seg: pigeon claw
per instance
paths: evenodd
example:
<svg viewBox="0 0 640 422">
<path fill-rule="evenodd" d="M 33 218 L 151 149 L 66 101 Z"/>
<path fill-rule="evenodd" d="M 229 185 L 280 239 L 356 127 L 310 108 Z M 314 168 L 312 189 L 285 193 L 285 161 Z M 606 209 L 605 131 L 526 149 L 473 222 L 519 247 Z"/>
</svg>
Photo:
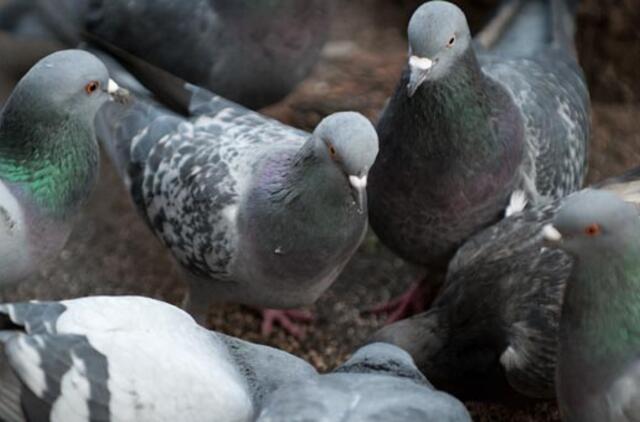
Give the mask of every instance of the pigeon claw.
<svg viewBox="0 0 640 422">
<path fill-rule="evenodd" d="M 432 298 L 429 298 L 430 289 L 425 280 L 421 280 L 412 284 L 403 294 L 387 302 L 374 306 L 365 312 L 377 315 L 382 314 L 389 314 L 384 324 L 390 324 L 415 314 L 422 312 L 426 309 Z"/>
<path fill-rule="evenodd" d="M 287 333 L 298 339 L 304 339 L 306 334 L 305 329 L 297 323 L 309 323 L 314 321 L 315 317 L 311 311 L 303 310 L 288 310 L 266 309 L 261 310 L 263 320 L 261 326 L 261 332 L 264 337 L 270 336 L 273 331 L 275 323 L 279 324 Z"/>
</svg>

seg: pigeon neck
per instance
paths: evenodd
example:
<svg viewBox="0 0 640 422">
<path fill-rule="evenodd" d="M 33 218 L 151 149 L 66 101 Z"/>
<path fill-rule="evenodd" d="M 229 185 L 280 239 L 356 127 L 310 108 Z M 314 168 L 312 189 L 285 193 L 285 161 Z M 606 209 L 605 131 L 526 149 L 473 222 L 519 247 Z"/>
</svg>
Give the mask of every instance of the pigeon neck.
<svg viewBox="0 0 640 422">
<path fill-rule="evenodd" d="M 615 364 L 624 364 L 627 360 L 635 357 L 640 347 L 640 336 L 637 331 L 640 324 L 640 268 L 637 261 L 640 252 L 637 248 L 624 256 L 608 256 L 606 265 L 602 265 L 602 257 L 596 260 L 577 260 L 566 290 L 561 321 L 561 356 L 567 354 L 567 363 L 577 364 L 577 368 L 583 368 L 586 363 L 596 371 L 601 370 L 608 373 L 615 372 Z"/>
<path fill-rule="evenodd" d="M 323 202 L 324 206 L 319 208 L 335 206 L 342 207 L 344 202 L 344 194 L 349 192 L 348 184 L 346 176 L 334 165 L 330 165 L 317 157 L 315 151 L 315 141 L 312 135 L 305 143 L 298 152 L 292 162 L 287 177 L 286 183 L 292 190 L 296 191 L 301 195 L 306 195 L 315 197 L 319 202 Z"/>
<path fill-rule="evenodd" d="M 298 151 L 291 151 L 289 158 L 282 155 L 266 159 L 257 171 L 256 189 L 252 190 L 246 199 L 247 208 L 243 215 L 243 231 L 259 237 L 259 256 L 270 257 L 263 265 L 272 265 L 277 262 L 280 276 L 295 278 L 297 283 L 304 282 L 310 283 L 307 293 L 318 294 L 335 278 L 336 270 L 355 249 L 360 242 L 366 227 L 366 211 L 359 211 L 354 199 L 346 177 L 337 166 L 317 157 L 314 152 L 313 139 L 309 139 Z M 288 259 L 274 261 L 274 254 Z"/>
<path fill-rule="evenodd" d="M 437 155 L 445 151 L 449 156 L 452 152 L 461 159 L 472 158 L 476 162 L 485 155 L 495 156 L 496 148 L 503 149 L 503 141 L 500 137 L 499 131 L 492 122 L 495 111 L 492 82 L 483 75 L 473 49 L 469 48 L 465 54 L 453 65 L 449 74 L 437 80 L 425 83 L 408 102 L 415 114 L 416 108 L 424 123 L 424 132 L 430 142 L 424 142 L 422 146 L 427 152 Z M 449 136 L 435 136 L 431 134 L 446 134 Z"/>
<path fill-rule="evenodd" d="M 0 124 L 0 178 L 18 187 L 34 200 L 40 211 L 57 218 L 64 218 L 75 213 L 84 202 L 93 186 L 97 174 L 99 153 L 94 131 L 90 124 L 70 114 L 52 113 L 38 113 L 34 108 L 30 109 L 28 115 L 12 108 L 8 104 Z"/>
</svg>

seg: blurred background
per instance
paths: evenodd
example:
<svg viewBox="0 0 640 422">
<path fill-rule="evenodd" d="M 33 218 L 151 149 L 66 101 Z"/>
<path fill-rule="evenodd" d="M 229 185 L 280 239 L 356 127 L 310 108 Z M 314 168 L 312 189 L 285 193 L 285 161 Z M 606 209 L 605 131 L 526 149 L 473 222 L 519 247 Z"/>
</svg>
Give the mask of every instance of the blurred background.
<svg viewBox="0 0 640 422">
<path fill-rule="evenodd" d="M 184 287 L 167 253 L 137 215 L 124 188 L 107 159 L 103 158 L 99 185 L 65 249 L 57 261 L 27 283 L 0 291 L 3 301 L 38 299 L 56 299 L 99 294 L 142 294 L 180 304 Z M 327 114 L 342 110 L 358 110 L 375 121 L 387 97 L 392 93 L 406 60 L 406 25 L 413 10 L 423 2 L 414 0 L 334 0 L 335 6 L 329 38 L 311 75 L 287 99 L 260 111 L 293 126 L 310 131 Z M 577 43 L 581 62 L 588 78 L 593 105 L 593 121 L 589 181 L 595 181 L 640 164 L 640 24 L 640 9 L 636 0 L 582 0 L 578 20 Z M 371 233 L 341 278 L 314 307 L 318 317 L 302 341 L 287 336 L 278 328 L 269 339 L 261 337 L 259 316 L 241 307 L 232 305 L 211 309 L 208 322 L 211 328 L 253 341 L 277 346 L 307 359 L 320 370 L 328 370 L 341 362 L 378 327 L 384 323 L 384 318 L 368 315 L 362 311 L 401 292 L 412 281 L 415 271 L 382 247 Z M 542 403 L 516 407 L 469 403 L 475 421 L 559 421 L 554 403 Z M 7 95 L 29 61 L 0 37 L 0 99 Z M 498 2 L 493 0 L 454 1 L 466 12 L 472 29 L 480 28 L 491 15 Z"/>
</svg>

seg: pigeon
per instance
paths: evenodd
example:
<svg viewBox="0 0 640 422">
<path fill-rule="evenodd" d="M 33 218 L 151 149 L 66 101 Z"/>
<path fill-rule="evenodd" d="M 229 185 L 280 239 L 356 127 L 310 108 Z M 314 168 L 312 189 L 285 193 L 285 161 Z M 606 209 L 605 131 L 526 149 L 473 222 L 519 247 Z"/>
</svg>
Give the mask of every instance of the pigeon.
<svg viewBox="0 0 640 422">
<path fill-rule="evenodd" d="M 80 41 L 97 38 L 124 49 L 135 55 L 196 85 L 202 86 L 224 97 L 254 109 L 278 102 L 293 90 L 312 70 L 328 37 L 332 8 L 331 3 L 324 0 L 194 0 L 186 2 L 181 0 L 30 0 L 30 13 L 23 13 L 51 34 L 50 39 L 56 39 L 71 47 L 76 47 Z M 27 0 L 13 0 L 23 4 Z"/>
<path fill-rule="evenodd" d="M 262 308 L 293 308 L 311 304 L 334 282 L 363 239 L 367 228 L 366 188 L 368 172 L 377 156 L 378 140 L 374 126 L 361 113 L 339 112 L 322 119 L 312 134 L 293 128 L 254 112 L 196 86 L 184 84 L 189 104 L 187 115 L 177 114 L 144 95 L 144 88 L 138 85 L 131 88 L 137 99 L 125 106 L 113 102 L 100 113 L 101 138 L 125 180 L 135 204 L 152 230 L 175 257 L 191 289 L 185 307 L 201 319 L 212 302 L 231 302 Z M 268 332 L 274 319 L 295 335 L 302 334 L 285 317 L 300 317 L 300 311 L 287 315 L 267 311 L 263 332 Z M 114 62 L 112 72 L 117 82 L 127 87 L 130 76 Z"/>
<path fill-rule="evenodd" d="M 397 345 L 410 353 L 425 376 L 437 387 L 466 400 L 516 401 L 529 399 L 553 399 L 555 395 L 555 376 L 558 330 L 563 294 L 572 269 L 572 259 L 564 251 L 543 246 L 542 228 L 551 222 L 561 206 L 573 196 L 536 206 L 514 214 L 473 236 L 459 249 L 449 266 L 446 280 L 431 309 L 426 312 L 388 326 L 373 335 L 370 342 L 385 341 Z M 606 190 L 633 204 L 640 204 L 640 166 L 620 175 L 595 184 L 594 188 Z"/>
<path fill-rule="evenodd" d="M 547 242 L 573 256 L 574 263 L 565 292 L 560 321 L 557 372 L 557 393 L 561 417 L 564 422 L 628 422 L 640 420 L 640 333 L 638 329 L 640 322 L 638 295 L 640 295 L 640 222 L 637 204 L 626 203 L 610 192 L 587 190 L 568 199 L 558 212 L 550 225 L 545 226 L 543 233 Z"/>
<path fill-rule="evenodd" d="M 315 369 L 301 359 L 280 350 L 251 343 L 208 330 L 198 324 L 185 312 L 170 304 L 149 298 L 132 296 L 96 296 L 53 302 L 29 302 L 0 305 L 0 339 L 3 355 L 0 366 L 0 419 L 6 421 L 191 421 L 249 422 L 253 420 L 272 391 L 284 384 L 317 375 Z"/>
<path fill-rule="evenodd" d="M 529 206 L 557 199 L 581 187 L 585 173 L 590 121 L 589 97 L 584 77 L 576 59 L 573 43 L 573 13 L 564 0 L 511 0 L 475 41 L 471 38 L 465 15 L 456 5 L 442 1 L 429 1 L 417 9 L 408 25 L 409 61 L 395 92 L 384 110 L 377 126 L 380 139 L 380 155 L 372 169 L 368 189 L 371 226 L 382 242 L 401 257 L 422 268 L 432 276 L 431 282 L 443 279 L 449 260 L 467 238 L 501 219 L 512 195 L 522 190 Z M 398 303 L 390 321 L 401 317 L 421 292 L 415 285 Z"/>
<path fill-rule="evenodd" d="M 316 376 L 283 385 L 270 396 L 256 422 L 320 422 L 331 421 L 354 422 L 380 421 L 411 422 L 419 421 L 428 422 L 470 422 L 471 419 L 463 404 L 453 397 L 435 390 L 418 370 L 409 355 L 401 349 L 390 344 L 376 343 L 361 348 L 344 364 L 331 373 Z"/>
<path fill-rule="evenodd" d="M 99 151 L 95 135 L 94 120 L 97 112 L 119 88 L 111 79 L 104 64 L 92 54 L 78 50 L 66 50 L 51 54 L 38 62 L 17 84 L 0 115 L 0 279 L 2 284 L 18 283 L 55 258 L 65 244 L 77 215 L 87 200 L 97 180 Z"/>
</svg>

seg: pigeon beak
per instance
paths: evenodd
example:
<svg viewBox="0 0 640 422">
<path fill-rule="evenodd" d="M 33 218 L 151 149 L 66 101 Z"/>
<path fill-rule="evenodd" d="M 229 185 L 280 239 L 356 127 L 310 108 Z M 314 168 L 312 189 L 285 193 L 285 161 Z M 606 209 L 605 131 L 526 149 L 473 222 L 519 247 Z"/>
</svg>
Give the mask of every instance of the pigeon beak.
<svg viewBox="0 0 640 422">
<path fill-rule="evenodd" d="M 542 230 L 542 234 L 545 244 L 554 245 L 560 243 L 562 240 L 562 234 L 551 224 L 546 224 Z"/>
<path fill-rule="evenodd" d="M 109 78 L 106 91 L 109 95 L 111 100 L 121 103 L 126 103 L 130 95 L 128 90 L 122 88 L 113 80 Z"/>
<path fill-rule="evenodd" d="M 107 92 L 112 95 L 116 93 L 120 88 L 118 84 L 112 79 L 109 79 L 108 81 Z"/>
<path fill-rule="evenodd" d="M 349 175 L 349 182 L 353 190 L 353 194 L 358 210 L 360 214 L 364 213 L 366 205 L 366 194 L 367 178 L 366 174 L 362 176 Z"/>
<path fill-rule="evenodd" d="M 434 62 L 430 59 L 425 57 L 420 57 L 413 55 L 409 57 L 410 79 L 407 85 L 407 95 L 411 98 L 426 79 L 429 71 L 433 65 Z"/>
</svg>

